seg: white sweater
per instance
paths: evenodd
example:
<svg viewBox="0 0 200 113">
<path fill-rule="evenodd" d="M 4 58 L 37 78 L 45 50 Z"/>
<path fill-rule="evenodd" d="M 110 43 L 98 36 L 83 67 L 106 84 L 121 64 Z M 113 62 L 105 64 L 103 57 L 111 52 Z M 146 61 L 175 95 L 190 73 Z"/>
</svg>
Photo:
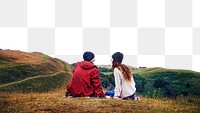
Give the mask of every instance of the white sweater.
<svg viewBox="0 0 200 113">
<path fill-rule="evenodd" d="M 115 85 L 115 95 L 113 96 L 119 96 L 123 98 L 129 96 L 133 95 L 135 92 L 136 91 L 135 82 L 133 79 L 133 77 L 131 77 L 131 82 L 127 81 L 123 78 L 122 72 L 117 68 L 114 69 Z"/>
</svg>

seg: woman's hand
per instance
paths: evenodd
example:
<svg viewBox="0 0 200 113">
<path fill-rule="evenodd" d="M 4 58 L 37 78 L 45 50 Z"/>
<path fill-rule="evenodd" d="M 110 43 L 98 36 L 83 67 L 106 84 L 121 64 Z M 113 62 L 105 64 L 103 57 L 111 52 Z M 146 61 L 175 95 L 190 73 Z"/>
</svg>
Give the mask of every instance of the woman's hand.
<svg viewBox="0 0 200 113">
<path fill-rule="evenodd" d="M 104 97 L 107 99 L 112 99 L 112 97 L 108 96 Z"/>
<path fill-rule="evenodd" d="M 119 97 L 117 97 L 119 96 L 115 96 L 112 98 L 119 100 L 123 99 Z"/>
</svg>

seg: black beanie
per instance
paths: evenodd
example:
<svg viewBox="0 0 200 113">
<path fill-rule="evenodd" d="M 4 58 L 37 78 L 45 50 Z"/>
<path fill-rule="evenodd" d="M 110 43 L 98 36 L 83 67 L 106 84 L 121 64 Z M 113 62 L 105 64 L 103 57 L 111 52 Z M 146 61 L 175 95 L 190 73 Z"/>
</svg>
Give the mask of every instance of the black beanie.
<svg viewBox="0 0 200 113">
<path fill-rule="evenodd" d="M 83 59 L 86 61 L 90 61 L 96 56 L 91 52 L 88 51 L 83 54 Z"/>
<path fill-rule="evenodd" d="M 121 52 L 117 52 L 112 55 L 113 60 L 119 63 L 120 65 L 122 62 L 123 58 L 123 54 Z"/>
</svg>

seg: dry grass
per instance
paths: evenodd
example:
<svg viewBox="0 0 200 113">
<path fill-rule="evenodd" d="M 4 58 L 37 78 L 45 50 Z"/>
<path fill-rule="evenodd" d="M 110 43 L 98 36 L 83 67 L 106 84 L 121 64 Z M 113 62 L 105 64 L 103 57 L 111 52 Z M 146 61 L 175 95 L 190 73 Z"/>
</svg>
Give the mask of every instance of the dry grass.
<svg viewBox="0 0 200 113">
<path fill-rule="evenodd" d="M 11 50 L 2 50 L 1 52 L 0 50 L 0 54 L 1 58 L 5 58 L 6 61 L 11 63 L 18 64 L 29 64 L 42 62 L 44 59 L 44 54 L 38 53 L 31 53 L 19 51 Z"/>
<path fill-rule="evenodd" d="M 121 100 L 107 99 L 85 98 L 63 98 L 63 96 L 65 92 L 65 90 L 55 90 L 57 91 L 53 91 L 46 93 L 41 93 L 19 94 L 12 94 L 0 93 L 0 112 L 4 113 L 5 112 L 44 112 L 42 113 L 48 112 L 52 113 L 51 112 L 55 113 L 60 112 L 114 112 L 166 112 L 196 112 L 200 111 L 199 99 L 193 102 L 185 101 L 188 99 L 180 99 L 176 100 L 168 99 L 156 99 L 144 98 L 140 101 Z"/>
<path fill-rule="evenodd" d="M 0 51 L 0 67 L 10 67 L 8 66 L 12 67 L 24 64 L 29 64 L 31 65 L 36 64 L 40 65 L 41 63 L 41 65 L 47 62 L 48 62 L 48 64 L 53 66 L 62 71 L 64 69 L 63 64 L 59 61 L 48 56 L 41 53 L 35 52 L 31 53 L 19 51 L 11 50 L 2 50 L 4 51 Z"/>
</svg>

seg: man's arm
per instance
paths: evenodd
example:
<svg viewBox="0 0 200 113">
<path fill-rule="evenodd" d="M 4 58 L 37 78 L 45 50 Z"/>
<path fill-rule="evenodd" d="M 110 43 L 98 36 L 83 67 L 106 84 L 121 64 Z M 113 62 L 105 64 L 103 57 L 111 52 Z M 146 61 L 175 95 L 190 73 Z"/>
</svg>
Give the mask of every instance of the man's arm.
<svg viewBox="0 0 200 113">
<path fill-rule="evenodd" d="M 93 85 L 95 89 L 95 92 L 96 96 L 101 97 L 105 97 L 105 94 L 103 92 L 100 79 L 100 74 L 98 70 L 94 70 L 91 74 L 91 78 Z"/>
</svg>

